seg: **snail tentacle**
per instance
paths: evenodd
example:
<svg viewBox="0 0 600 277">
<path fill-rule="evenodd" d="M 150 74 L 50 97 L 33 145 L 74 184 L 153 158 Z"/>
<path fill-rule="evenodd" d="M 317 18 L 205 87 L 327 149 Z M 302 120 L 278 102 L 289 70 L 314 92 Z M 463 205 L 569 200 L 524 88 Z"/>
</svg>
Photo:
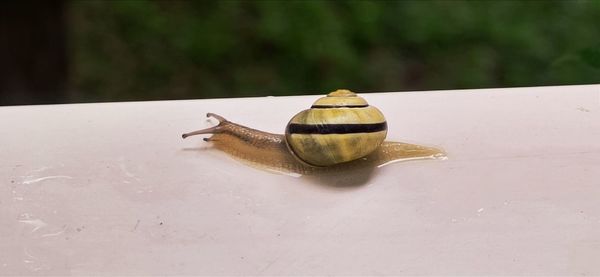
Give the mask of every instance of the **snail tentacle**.
<svg viewBox="0 0 600 277">
<path fill-rule="evenodd" d="M 182 133 L 182 138 L 184 139 L 190 136 L 198 135 L 203 134 L 214 134 L 222 132 L 223 130 L 222 125 L 223 127 L 224 123 L 230 122 L 223 117 L 219 115 L 212 113 L 207 113 L 206 116 L 215 118 L 218 122 L 218 125 L 208 128 L 195 131 L 183 134 Z M 202 140 L 206 141 L 210 141 L 212 139 L 210 138 L 205 138 Z"/>
<path fill-rule="evenodd" d="M 219 123 L 220 124 L 224 122 L 228 122 L 228 120 L 221 116 L 214 113 L 210 113 L 210 112 L 206 114 L 206 117 L 212 117 L 216 119 Z"/>
</svg>

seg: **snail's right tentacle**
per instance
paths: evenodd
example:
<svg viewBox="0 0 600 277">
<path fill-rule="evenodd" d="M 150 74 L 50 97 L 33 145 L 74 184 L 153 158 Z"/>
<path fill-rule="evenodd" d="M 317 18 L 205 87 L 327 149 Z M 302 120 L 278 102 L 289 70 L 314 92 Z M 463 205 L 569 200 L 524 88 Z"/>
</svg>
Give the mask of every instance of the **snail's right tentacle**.
<svg viewBox="0 0 600 277">
<path fill-rule="evenodd" d="M 204 129 L 191 132 L 183 134 L 182 137 L 184 139 L 190 136 L 198 135 L 203 134 L 213 134 L 218 133 L 219 129 L 219 126 L 216 126 L 212 127 Z"/>
</svg>

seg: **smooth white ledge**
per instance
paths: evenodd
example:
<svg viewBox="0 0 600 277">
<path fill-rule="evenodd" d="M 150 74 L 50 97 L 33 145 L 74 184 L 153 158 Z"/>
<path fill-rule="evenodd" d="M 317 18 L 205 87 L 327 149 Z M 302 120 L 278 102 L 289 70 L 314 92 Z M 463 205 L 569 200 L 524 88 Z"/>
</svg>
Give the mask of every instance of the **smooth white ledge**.
<svg viewBox="0 0 600 277">
<path fill-rule="evenodd" d="M 389 125 L 388 139 L 444 147 L 449 159 L 402 162 L 379 168 L 361 185 L 345 187 L 343 176 L 337 181 L 283 175 L 252 168 L 213 149 L 199 137 L 182 140 L 179 134 L 215 124 L 205 120 L 206 112 L 214 112 L 240 124 L 279 134 L 293 114 L 310 106 L 317 96 L 281 97 L 34 106 L 0 107 L 0 275 L 182 274 L 201 275 L 470 275 L 549 275 L 600 274 L 600 85 L 364 94 L 365 99 L 385 112 Z"/>
</svg>

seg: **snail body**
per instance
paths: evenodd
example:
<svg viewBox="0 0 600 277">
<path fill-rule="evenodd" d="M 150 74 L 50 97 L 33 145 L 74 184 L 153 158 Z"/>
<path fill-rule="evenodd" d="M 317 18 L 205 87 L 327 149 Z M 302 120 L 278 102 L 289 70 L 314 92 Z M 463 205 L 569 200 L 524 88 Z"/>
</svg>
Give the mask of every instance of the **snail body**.
<svg viewBox="0 0 600 277">
<path fill-rule="evenodd" d="M 209 112 L 206 117 L 213 117 L 219 121 L 217 126 L 184 134 L 182 138 L 202 134 L 213 134 L 208 138 L 204 138 L 205 141 L 212 142 L 214 147 L 238 159 L 272 170 L 304 174 L 353 167 L 378 166 L 393 161 L 423 158 L 438 158 L 443 156 L 443 151 L 435 148 L 405 143 L 384 141 L 387 134 L 387 123 L 381 111 L 370 105 L 361 97 L 347 90 L 337 90 L 319 99 L 308 109 L 300 112 L 291 119 L 285 129 L 285 134 L 274 134 L 250 128 L 231 122 L 220 116 Z"/>
</svg>

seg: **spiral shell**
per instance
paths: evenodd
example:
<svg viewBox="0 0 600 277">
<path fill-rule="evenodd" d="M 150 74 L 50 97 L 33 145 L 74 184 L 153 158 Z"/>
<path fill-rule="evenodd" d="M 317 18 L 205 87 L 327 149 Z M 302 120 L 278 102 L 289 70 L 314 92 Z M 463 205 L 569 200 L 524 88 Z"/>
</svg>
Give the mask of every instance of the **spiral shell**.
<svg viewBox="0 0 600 277">
<path fill-rule="evenodd" d="M 307 164 L 314 166 L 328 166 L 347 162 L 361 158 L 376 150 L 385 139 L 387 134 L 387 123 L 382 113 L 376 108 L 369 105 L 363 98 L 348 90 L 337 90 L 319 99 L 307 110 L 302 111 L 294 116 L 287 125 L 285 133 L 286 140 L 289 150 L 300 160 Z"/>
</svg>

